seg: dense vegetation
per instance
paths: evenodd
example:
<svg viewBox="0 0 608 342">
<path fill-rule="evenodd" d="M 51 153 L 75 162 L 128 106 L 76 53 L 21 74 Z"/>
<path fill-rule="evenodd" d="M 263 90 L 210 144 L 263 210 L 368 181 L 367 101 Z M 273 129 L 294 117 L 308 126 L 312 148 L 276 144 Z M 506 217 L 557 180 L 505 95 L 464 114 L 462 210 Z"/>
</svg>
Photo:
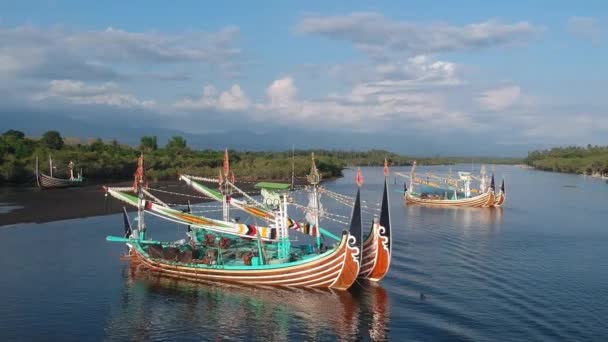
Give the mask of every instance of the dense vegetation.
<svg viewBox="0 0 608 342">
<path fill-rule="evenodd" d="M 59 177 L 65 176 L 69 161 L 76 163 L 76 169 L 83 169 L 85 178 L 96 181 L 119 180 L 126 180 L 131 178 L 136 167 L 136 160 L 141 150 L 145 153 L 147 177 L 152 180 L 176 179 L 178 173 L 187 173 L 205 176 L 216 176 L 223 163 L 223 151 L 213 150 L 192 150 L 184 138 L 177 136 L 170 139 L 164 147 L 160 147 L 155 136 L 142 136 L 140 146 L 134 147 L 122 144 L 114 140 L 104 142 L 100 139 L 94 139 L 84 142 L 76 138 L 64 138 L 58 131 L 48 131 L 39 139 L 27 138 L 23 132 L 10 130 L 0 136 L 0 184 L 8 183 L 21 184 L 34 181 L 35 159 L 39 158 L 41 171 L 48 173 L 48 156 L 52 156 L 54 165 L 58 168 L 53 173 Z M 303 177 L 308 173 L 310 166 L 310 154 L 314 151 L 318 167 L 325 178 L 340 176 L 343 168 L 354 165 L 381 166 L 387 157 L 391 165 L 410 165 L 412 158 L 381 150 L 372 150 L 364 152 L 313 150 L 295 150 L 294 159 L 295 177 Z M 292 151 L 276 152 L 254 152 L 230 151 L 231 167 L 238 179 L 256 180 L 261 179 L 286 180 L 290 178 L 292 166 Z M 471 158 L 440 158 L 418 158 L 419 164 L 450 164 L 462 162 L 469 163 Z M 503 159 L 482 159 L 476 158 L 476 162 L 492 162 L 513 163 L 521 160 Z"/>
<path fill-rule="evenodd" d="M 608 146 L 595 146 L 587 145 L 587 148 L 575 146 L 563 147 L 558 147 L 547 150 L 530 152 L 524 162 L 528 165 L 542 170 L 595 175 L 608 175 Z"/>
</svg>

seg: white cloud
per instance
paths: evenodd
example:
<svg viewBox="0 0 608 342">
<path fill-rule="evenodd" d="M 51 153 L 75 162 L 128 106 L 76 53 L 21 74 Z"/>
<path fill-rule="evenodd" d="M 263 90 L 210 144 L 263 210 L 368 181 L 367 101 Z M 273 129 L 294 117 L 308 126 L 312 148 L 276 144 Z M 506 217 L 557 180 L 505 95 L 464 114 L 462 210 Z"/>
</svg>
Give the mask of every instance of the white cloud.
<svg viewBox="0 0 608 342">
<path fill-rule="evenodd" d="M 189 63 L 212 65 L 226 74 L 235 72 L 238 67 L 237 62 L 242 51 L 235 46 L 239 35 L 239 27 L 227 27 L 216 32 L 191 32 L 163 33 L 154 31 L 140 32 L 133 32 L 110 27 L 103 30 L 75 31 L 59 27 L 43 28 L 26 25 L 9 28 L 0 28 L 0 76 L 11 77 L 25 77 L 48 80 L 65 78 L 87 80 L 117 80 L 121 75 L 115 70 L 119 67 L 123 69 L 136 68 L 144 63 L 150 63 L 156 66 L 157 72 L 161 65 L 171 65 Z"/>
<path fill-rule="evenodd" d="M 81 81 L 71 80 L 54 80 L 50 82 L 47 90 L 34 96 L 34 100 L 38 101 L 53 100 L 81 105 L 102 105 L 115 107 L 128 108 L 140 107 L 150 109 L 154 108 L 156 104 L 154 100 L 141 100 L 131 94 L 127 93 L 122 90 L 114 83 L 109 82 L 98 85 L 88 85 Z"/>
<path fill-rule="evenodd" d="M 270 100 L 270 105 L 276 107 L 282 107 L 287 106 L 292 103 L 297 93 L 297 89 L 294 84 L 292 77 L 286 77 L 284 78 L 275 80 L 267 89 L 266 93 Z"/>
<path fill-rule="evenodd" d="M 296 27 L 297 32 L 322 35 L 331 39 L 346 41 L 353 43 L 356 47 L 372 56 L 382 56 L 389 52 L 412 55 L 474 49 L 497 46 L 503 46 L 526 42 L 543 30 L 527 22 L 520 22 L 504 24 L 493 20 L 461 26 L 453 26 L 446 24 L 422 24 L 392 21 L 380 14 L 367 12 L 336 16 L 324 16 L 312 15 L 304 17 Z"/>
<path fill-rule="evenodd" d="M 477 100 L 482 109 L 486 110 L 495 111 L 500 111 L 508 108 L 512 106 L 517 102 L 520 97 L 521 93 L 521 89 L 517 86 L 513 85 L 508 85 L 497 88 L 485 91 L 479 96 Z"/>
<path fill-rule="evenodd" d="M 594 43 L 599 43 L 601 39 L 603 32 L 602 26 L 598 20 L 594 18 L 586 17 L 572 17 L 568 19 L 567 26 L 568 30 L 581 38 L 590 40 Z"/>
<path fill-rule="evenodd" d="M 234 84 L 229 90 L 219 93 L 215 87 L 209 85 L 205 87 L 201 96 L 197 98 L 188 98 L 179 100 L 173 105 L 177 109 L 193 111 L 210 110 L 215 110 L 224 112 L 229 111 L 241 111 L 246 110 L 251 106 L 251 101 L 242 90 L 238 84 Z"/>
</svg>

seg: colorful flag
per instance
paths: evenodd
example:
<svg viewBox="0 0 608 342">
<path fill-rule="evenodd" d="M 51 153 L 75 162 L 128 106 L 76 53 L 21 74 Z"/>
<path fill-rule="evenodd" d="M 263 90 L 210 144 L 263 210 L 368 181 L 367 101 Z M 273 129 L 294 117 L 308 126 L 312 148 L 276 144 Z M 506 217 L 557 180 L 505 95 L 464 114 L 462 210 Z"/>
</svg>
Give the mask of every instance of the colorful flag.
<svg viewBox="0 0 608 342">
<path fill-rule="evenodd" d="M 384 173 L 385 177 L 388 177 L 389 173 L 389 171 L 388 162 L 386 158 L 385 157 L 384 166 Z"/>
<path fill-rule="evenodd" d="M 356 176 L 356 182 L 359 187 L 363 185 L 364 181 L 364 178 L 362 172 L 360 168 L 358 168 Z"/>
<path fill-rule="evenodd" d="M 133 190 L 137 192 L 139 185 L 143 185 L 144 179 L 144 161 L 143 154 L 142 152 L 140 156 L 138 159 L 138 166 L 135 173 L 134 178 Z"/>
<path fill-rule="evenodd" d="M 228 151 L 226 147 L 225 151 L 223 169 L 224 167 L 224 174 L 227 178 L 230 170 L 229 161 Z"/>
</svg>

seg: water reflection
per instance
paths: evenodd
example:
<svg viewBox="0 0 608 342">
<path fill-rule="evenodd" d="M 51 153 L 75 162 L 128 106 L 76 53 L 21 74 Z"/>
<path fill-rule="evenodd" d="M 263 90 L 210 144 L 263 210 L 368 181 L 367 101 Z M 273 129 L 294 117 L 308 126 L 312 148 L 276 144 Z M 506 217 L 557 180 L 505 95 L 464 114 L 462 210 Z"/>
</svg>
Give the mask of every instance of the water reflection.
<svg viewBox="0 0 608 342">
<path fill-rule="evenodd" d="M 106 329 L 106 338 L 110 340 L 190 339 L 195 340 L 300 340 L 388 340 L 389 300 L 387 292 L 379 285 L 366 282 L 358 284 L 348 291 L 258 287 L 191 282 L 169 278 L 127 266 L 124 271 L 125 284 L 122 293 L 121 307 L 114 310 Z"/>
</svg>

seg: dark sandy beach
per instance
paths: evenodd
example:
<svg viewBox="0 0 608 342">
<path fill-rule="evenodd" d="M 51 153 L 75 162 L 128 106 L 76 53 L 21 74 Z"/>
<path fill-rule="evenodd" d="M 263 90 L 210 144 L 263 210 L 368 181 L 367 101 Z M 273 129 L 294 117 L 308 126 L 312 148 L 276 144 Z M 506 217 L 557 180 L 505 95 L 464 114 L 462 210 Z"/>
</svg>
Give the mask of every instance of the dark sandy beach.
<svg viewBox="0 0 608 342">
<path fill-rule="evenodd" d="M 41 190 L 37 188 L 0 188 L 0 210 L 3 206 L 5 210 L 0 211 L 0 226 L 21 223 L 38 223 L 118 213 L 122 210 L 123 203 L 111 197 L 106 197 L 101 184 L 73 188 Z M 205 201 L 201 196 L 182 182 L 176 181 L 164 181 L 149 184 L 150 188 L 186 194 L 194 197 L 179 196 L 151 191 L 154 195 L 171 204 L 186 204 L 189 198 L 192 203 Z M 107 184 L 113 186 L 131 186 L 132 182 Z M 242 189 L 249 192 L 253 190 L 252 183 Z M 126 208 L 131 211 L 135 208 Z M 17 206 L 17 209 L 10 209 Z"/>
</svg>

